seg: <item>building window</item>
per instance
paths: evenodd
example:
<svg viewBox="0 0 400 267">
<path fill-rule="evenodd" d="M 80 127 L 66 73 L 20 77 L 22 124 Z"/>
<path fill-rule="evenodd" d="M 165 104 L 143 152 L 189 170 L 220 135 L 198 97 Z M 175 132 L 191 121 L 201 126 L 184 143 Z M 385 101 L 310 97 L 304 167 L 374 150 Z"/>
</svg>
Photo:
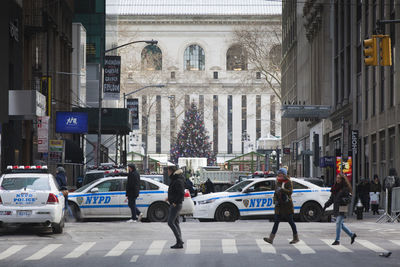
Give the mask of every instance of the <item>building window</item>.
<svg viewBox="0 0 400 267">
<path fill-rule="evenodd" d="M 146 143 L 147 138 L 146 138 L 148 126 L 147 124 L 148 120 L 147 104 L 147 98 L 146 96 L 142 96 L 142 132 L 142 144 L 148 145 Z"/>
<path fill-rule="evenodd" d="M 218 153 L 218 95 L 214 95 L 213 98 L 213 147 L 214 153 Z"/>
<path fill-rule="evenodd" d="M 187 47 L 184 53 L 184 70 L 195 71 L 200 70 L 204 70 L 205 68 L 205 54 L 203 48 L 197 45 L 189 45 L 191 46 Z"/>
<path fill-rule="evenodd" d="M 213 72 L 213 77 L 214 79 L 218 79 L 218 72 L 214 71 L 216 72 Z"/>
<path fill-rule="evenodd" d="M 141 69 L 150 71 L 157 70 L 162 70 L 162 53 L 159 47 L 155 45 L 148 45 L 142 50 L 141 57 Z"/>
<path fill-rule="evenodd" d="M 377 139 L 376 134 L 373 134 L 371 139 L 372 149 L 371 153 L 372 157 L 372 172 L 373 174 L 377 173 Z"/>
<path fill-rule="evenodd" d="M 175 71 L 172 71 L 171 74 L 171 79 L 175 79 L 176 78 L 176 74 Z"/>
<path fill-rule="evenodd" d="M 170 148 L 171 150 L 174 146 L 176 141 L 176 115 L 175 110 L 176 104 L 175 99 L 175 95 L 171 95 L 170 97 L 169 95 L 170 105 L 170 133 L 171 139 L 170 144 Z"/>
<path fill-rule="evenodd" d="M 201 113 L 204 119 L 204 95 L 199 95 L 199 110 Z"/>
<path fill-rule="evenodd" d="M 233 147 L 232 143 L 233 139 L 232 122 L 232 114 L 233 116 L 232 107 L 232 95 L 228 95 L 227 102 L 228 111 L 227 109 L 228 118 L 227 132 L 228 142 L 228 154 L 232 154 Z"/>
<path fill-rule="evenodd" d="M 161 153 L 161 116 L 162 118 L 161 111 L 161 97 L 162 96 L 158 95 L 156 97 L 156 153 Z"/>
<path fill-rule="evenodd" d="M 236 71 L 247 70 L 247 53 L 245 49 L 240 45 L 233 45 L 228 49 L 226 57 L 227 66 L 226 67 L 227 70 L 234 70 Z"/>
<path fill-rule="evenodd" d="M 275 112 L 276 106 L 275 95 L 271 95 L 270 100 L 270 134 L 274 136 L 276 135 L 276 110 Z"/>
<path fill-rule="evenodd" d="M 256 95 L 256 139 L 257 141 L 260 137 L 261 139 L 261 97 L 260 95 Z"/>
<path fill-rule="evenodd" d="M 368 137 L 364 137 L 364 168 L 364 175 L 365 177 L 369 177 L 369 152 Z"/>
<path fill-rule="evenodd" d="M 261 79 L 261 72 L 256 72 L 256 79 Z"/>
<path fill-rule="evenodd" d="M 394 166 L 395 158 L 395 150 L 396 146 L 395 135 L 395 129 L 394 127 L 389 129 L 389 144 L 388 164 L 388 168 L 392 168 L 396 166 Z"/>
<path fill-rule="evenodd" d="M 244 152 L 244 143 L 245 139 L 247 139 L 247 103 L 247 99 L 246 95 L 242 95 L 241 105 L 242 107 L 241 119 L 242 119 L 242 155 Z"/>
</svg>

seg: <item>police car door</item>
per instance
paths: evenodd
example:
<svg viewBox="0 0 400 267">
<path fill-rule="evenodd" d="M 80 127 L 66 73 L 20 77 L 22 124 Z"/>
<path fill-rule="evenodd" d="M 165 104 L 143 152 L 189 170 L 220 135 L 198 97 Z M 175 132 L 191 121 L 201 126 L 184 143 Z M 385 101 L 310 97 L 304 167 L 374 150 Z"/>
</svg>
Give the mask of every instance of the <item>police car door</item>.
<svg viewBox="0 0 400 267">
<path fill-rule="evenodd" d="M 93 216 L 120 216 L 119 201 L 119 196 L 121 193 L 121 185 L 119 179 L 114 179 L 102 182 L 96 185 L 92 188 L 90 192 L 95 188 L 99 189 L 97 193 L 91 193 L 86 196 L 84 202 L 84 206 L 87 210 L 87 214 Z"/>
<path fill-rule="evenodd" d="M 275 182 L 276 181 L 272 180 L 263 181 L 257 182 L 248 188 L 246 191 L 245 197 L 243 197 L 243 204 L 245 213 L 240 214 L 243 216 L 252 215 L 263 215 L 272 214 L 274 211 L 273 197 L 275 188 Z"/>
<path fill-rule="evenodd" d="M 127 217 L 131 217 L 131 211 L 128 205 L 128 200 L 125 194 L 126 191 L 126 189 L 127 179 L 124 179 L 123 182 L 123 186 L 124 194 L 122 195 L 121 196 L 121 206 L 120 211 L 122 216 Z M 138 197 L 136 200 L 136 205 L 138 209 L 142 212 L 143 212 L 143 208 L 142 206 L 144 202 L 143 193 L 147 190 L 145 181 L 141 180 L 140 183 L 140 192 Z"/>
</svg>

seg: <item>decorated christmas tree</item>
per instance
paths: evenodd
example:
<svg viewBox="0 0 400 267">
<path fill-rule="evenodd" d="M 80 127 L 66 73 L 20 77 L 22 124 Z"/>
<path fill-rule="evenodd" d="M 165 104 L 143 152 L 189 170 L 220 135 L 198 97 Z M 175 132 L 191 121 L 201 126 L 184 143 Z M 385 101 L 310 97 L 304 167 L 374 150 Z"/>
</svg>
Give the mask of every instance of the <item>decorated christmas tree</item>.
<svg viewBox="0 0 400 267">
<path fill-rule="evenodd" d="M 185 117 L 180 130 L 177 136 L 176 142 L 170 153 L 172 161 L 176 164 L 180 157 L 200 157 L 207 158 L 208 165 L 214 165 L 215 159 L 215 155 L 211 147 L 211 143 L 209 140 L 208 132 L 205 128 L 203 115 L 198 111 L 196 104 L 192 102 L 191 106 L 185 113 Z"/>
</svg>

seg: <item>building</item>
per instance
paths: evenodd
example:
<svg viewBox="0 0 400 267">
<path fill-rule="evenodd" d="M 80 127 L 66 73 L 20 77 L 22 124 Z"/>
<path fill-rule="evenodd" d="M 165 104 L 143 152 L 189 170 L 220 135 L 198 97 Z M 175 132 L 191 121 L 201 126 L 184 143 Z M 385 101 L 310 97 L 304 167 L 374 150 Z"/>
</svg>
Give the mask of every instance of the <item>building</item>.
<svg viewBox="0 0 400 267">
<path fill-rule="evenodd" d="M 398 85 L 400 77 L 396 71 L 399 64 L 399 55 L 392 53 L 392 66 L 368 66 L 364 64 L 363 45 L 362 41 L 370 38 L 376 31 L 376 20 L 386 20 L 398 18 L 400 3 L 394 0 L 386 0 L 382 1 L 370 0 L 333 1 L 329 2 L 317 0 L 304 2 L 290 1 L 283 3 L 283 34 L 282 91 L 286 103 L 301 103 L 307 105 L 327 105 L 331 107 L 330 114 L 326 119 L 314 121 L 298 121 L 287 119 L 282 119 L 282 131 L 283 147 L 291 147 L 291 154 L 283 159 L 286 164 L 293 166 L 294 175 L 303 176 L 325 176 L 328 183 L 332 183 L 336 173 L 336 157 L 352 157 L 353 165 L 352 170 L 356 183 L 360 177 L 370 178 L 377 173 L 381 179 L 386 176 L 389 168 L 400 166 L 400 95 L 395 89 Z M 383 33 L 391 35 L 392 51 L 395 51 L 400 29 L 393 24 L 383 26 Z M 314 160 L 315 155 L 321 158 L 319 162 Z"/>
<path fill-rule="evenodd" d="M 122 58 L 121 71 L 121 92 L 128 93 L 145 86 L 163 84 L 164 88 L 146 88 L 131 97 L 139 99 L 139 129 L 132 132 L 130 145 L 131 151 L 149 155 L 157 159 L 169 154 L 184 116 L 184 112 L 193 100 L 204 114 L 205 123 L 214 151 L 217 155 L 217 162 L 221 164 L 225 161 L 241 154 L 256 150 L 256 140 L 269 135 L 280 136 L 280 104 L 274 94 L 253 64 L 247 59 L 246 52 L 234 39 L 234 32 L 242 27 L 256 26 L 265 30 L 273 31 L 274 27 L 278 27 L 277 35 L 280 36 L 280 3 L 255 0 L 220 1 L 218 4 L 212 1 L 203 1 L 201 5 L 190 5 L 188 1 L 170 0 L 161 5 L 154 1 L 145 1 L 135 0 L 127 4 L 123 1 L 111 1 L 107 3 L 107 23 L 118 35 L 113 37 L 116 43 L 109 46 L 117 46 L 136 40 L 158 40 L 158 46 L 151 46 L 141 43 L 118 50 Z M 272 38 L 268 52 L 273 48 Z M 150 122 L 146 128 L 146 120 Z"/>
</svg>

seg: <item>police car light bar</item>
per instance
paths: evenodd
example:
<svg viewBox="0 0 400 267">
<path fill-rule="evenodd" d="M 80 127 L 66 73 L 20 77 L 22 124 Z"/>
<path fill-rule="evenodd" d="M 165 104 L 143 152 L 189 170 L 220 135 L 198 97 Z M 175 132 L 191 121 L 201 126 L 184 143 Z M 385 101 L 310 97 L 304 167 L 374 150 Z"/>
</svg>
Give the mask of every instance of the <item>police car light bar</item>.
<svg viewBox="0 0 400 267">
<path fill-rule="evenodd" d="M 9 165 L 8 167 L 7 165 L 7 170 L 14 170 L 19 169 L 19 170 L 36 169 L 48 169 L 47 166 L 39 166 L 41 165 L 35 166 L 21 166 L 15 165 L 13 166 Z"/>
</svg>

